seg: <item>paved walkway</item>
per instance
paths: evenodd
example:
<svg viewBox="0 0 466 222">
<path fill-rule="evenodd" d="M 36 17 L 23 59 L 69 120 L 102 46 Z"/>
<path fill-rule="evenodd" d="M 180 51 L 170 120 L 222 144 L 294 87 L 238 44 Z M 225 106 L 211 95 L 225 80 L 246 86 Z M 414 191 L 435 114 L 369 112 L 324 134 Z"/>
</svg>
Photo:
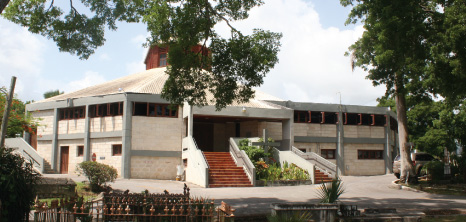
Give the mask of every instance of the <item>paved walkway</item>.
<svg viewBox="0 0 466 222">
<path fill-rule="evenodd" d="M 342 177 L 345 188 L 345 192 L 340 199 L 342 203 L 358 205 L 358 209 L 371 208 L 396 208 L 398 212 L 406 212 L 421 211 L 425 209 L 448 209 L 457 208 L 464 209 L 466 206 L 466 197 L 462 197 L 443 195 L 438 195 L 393 188 L 392 181 L 396 178 L 390 174 L 389 175 L 371 176 L 346 176 Z M 191 195 L 195 197 L 200 197 L 214 199 L 217 204 L 223 201 L 233 206 L 236 210 L 235 215 L 240 216 L 251 215 L 270 214 L 270 203 L 283 203 L 300 202 L 317 203 L 319 185 L 311 185 L 276 187 L 223 188 L 202 188 L 194 184 L 187 183 L 191 190 Z M 160 193 L 167 189 L 170 193 L 182 193 L 184 182 L 161 180 L 137 179 L 117 179 L 114 183 L 110 183 L 113 189 L 123 191 L 128 189 L 132 192 L 138 193 L 146 189 L 153 193 Z M 68 177 L 78 182 L 84 181 L 85 177 L 80 177 L 68 175 L 47 174 L 46 177 Z"/>
</svg>

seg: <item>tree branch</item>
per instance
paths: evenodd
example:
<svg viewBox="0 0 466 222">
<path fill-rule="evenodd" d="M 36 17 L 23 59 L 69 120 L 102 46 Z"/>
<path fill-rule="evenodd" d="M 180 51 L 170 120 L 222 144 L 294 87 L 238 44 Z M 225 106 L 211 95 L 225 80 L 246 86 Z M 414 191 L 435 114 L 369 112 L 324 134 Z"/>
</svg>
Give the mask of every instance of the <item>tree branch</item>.
<svg viewBox="0 0 466 222">
<path fill-rule="evenodd" d="M 70 1 L 70 6 L 73 10 L 75 14 L 76 16 L 76 14 L 79 15 L 81 15 L 79 13 L 73 5 L 73 1 L 71 0 Z"/>
<path fill-rule="evenodd" d="M 47 8 L 47 12 L 53 7 L 54 1 L 55 0 L 52 0 L 50 5 L 48 9 Z"/>
</svg>

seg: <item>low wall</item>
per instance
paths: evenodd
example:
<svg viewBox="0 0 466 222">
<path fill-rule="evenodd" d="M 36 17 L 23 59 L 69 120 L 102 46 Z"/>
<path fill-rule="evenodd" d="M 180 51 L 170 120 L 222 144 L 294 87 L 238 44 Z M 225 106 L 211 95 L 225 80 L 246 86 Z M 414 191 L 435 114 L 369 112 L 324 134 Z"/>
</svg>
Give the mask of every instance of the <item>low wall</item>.
<svg viewBox="0 0 466 222">
<path fill-rule="evenodd" d="M 40 199 L 47 198 L 59 198 L 70 197 L 75 195 L 76 184 L 73 180 L 65 178 L 41 178 L 38 182 L 36 186 L 36 190 L 37 194 Z"/>
</svg>

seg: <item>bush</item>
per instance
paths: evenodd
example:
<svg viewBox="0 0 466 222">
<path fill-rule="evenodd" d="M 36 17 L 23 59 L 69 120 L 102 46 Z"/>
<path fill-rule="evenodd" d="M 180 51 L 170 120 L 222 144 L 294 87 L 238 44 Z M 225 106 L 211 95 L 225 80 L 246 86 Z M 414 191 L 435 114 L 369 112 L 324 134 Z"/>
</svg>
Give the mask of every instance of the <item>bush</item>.
<svg viewBox="0 0 466 222">
<path fill-rule="evenodd" d="M 117 170 L 111 166 L 97 162 L 89 161 L 79 163 L 77 168 L 78 172 L 82 173 L 87 177 L 89 181 L 91 186 L 91 190 L 94 192 L 99 192 L 103 190 L 103 185 L 104 185 L 108 182 L 113 182 L 117 177 Z"/>
<path fill-rule="evenodd" d="M 1 205 L 0 214 L 0 221 L 27 221 L 28 215 L 34 202 L 35 194 L 35 190 L 34 188 L 41 176 L 34 171 L 32 162 L 26 162 L 20 155 L 13 153 L 13 149 L 0 147 L 0 201 Z"/>
<path fill-rule="evenodd" d="M 442 180 L 444 177 L 444 163 L 439 161 L 430 161 L 423 166 L 422 170 L 425 170 L 429 178 L 432 178 L 432 181 L 436 182 L 437 181 Z"/>
<path fill-rule="evenodd" d="M 239 141 L 239 148 L 240 150 L 244 150 L 245 152 L 248 156 L 250 160 L 254 163 L 260 161 L 260 159 L 263 159 L 268 156 L 262 148 L 259 148 L 255 146 L 249 146 L 249 142 L 251 142 L 247 139 L 243 139 Z"/>
</svg>

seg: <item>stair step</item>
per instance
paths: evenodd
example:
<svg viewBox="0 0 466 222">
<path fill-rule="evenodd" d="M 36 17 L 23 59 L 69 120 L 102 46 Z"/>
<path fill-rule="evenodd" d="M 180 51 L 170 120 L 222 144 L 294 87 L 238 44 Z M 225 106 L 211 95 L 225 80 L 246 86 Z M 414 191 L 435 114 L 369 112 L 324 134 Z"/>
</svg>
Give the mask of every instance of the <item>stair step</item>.
<svg viewBox="0 0 466 222">
<path fill-rule="evenodd" d="M 252 185 L 242 167 L 238 167 L 231 156 L 230 152 L 203 152 L 209 166 L 209 187 L 251 187 Z"/>
</svg>

